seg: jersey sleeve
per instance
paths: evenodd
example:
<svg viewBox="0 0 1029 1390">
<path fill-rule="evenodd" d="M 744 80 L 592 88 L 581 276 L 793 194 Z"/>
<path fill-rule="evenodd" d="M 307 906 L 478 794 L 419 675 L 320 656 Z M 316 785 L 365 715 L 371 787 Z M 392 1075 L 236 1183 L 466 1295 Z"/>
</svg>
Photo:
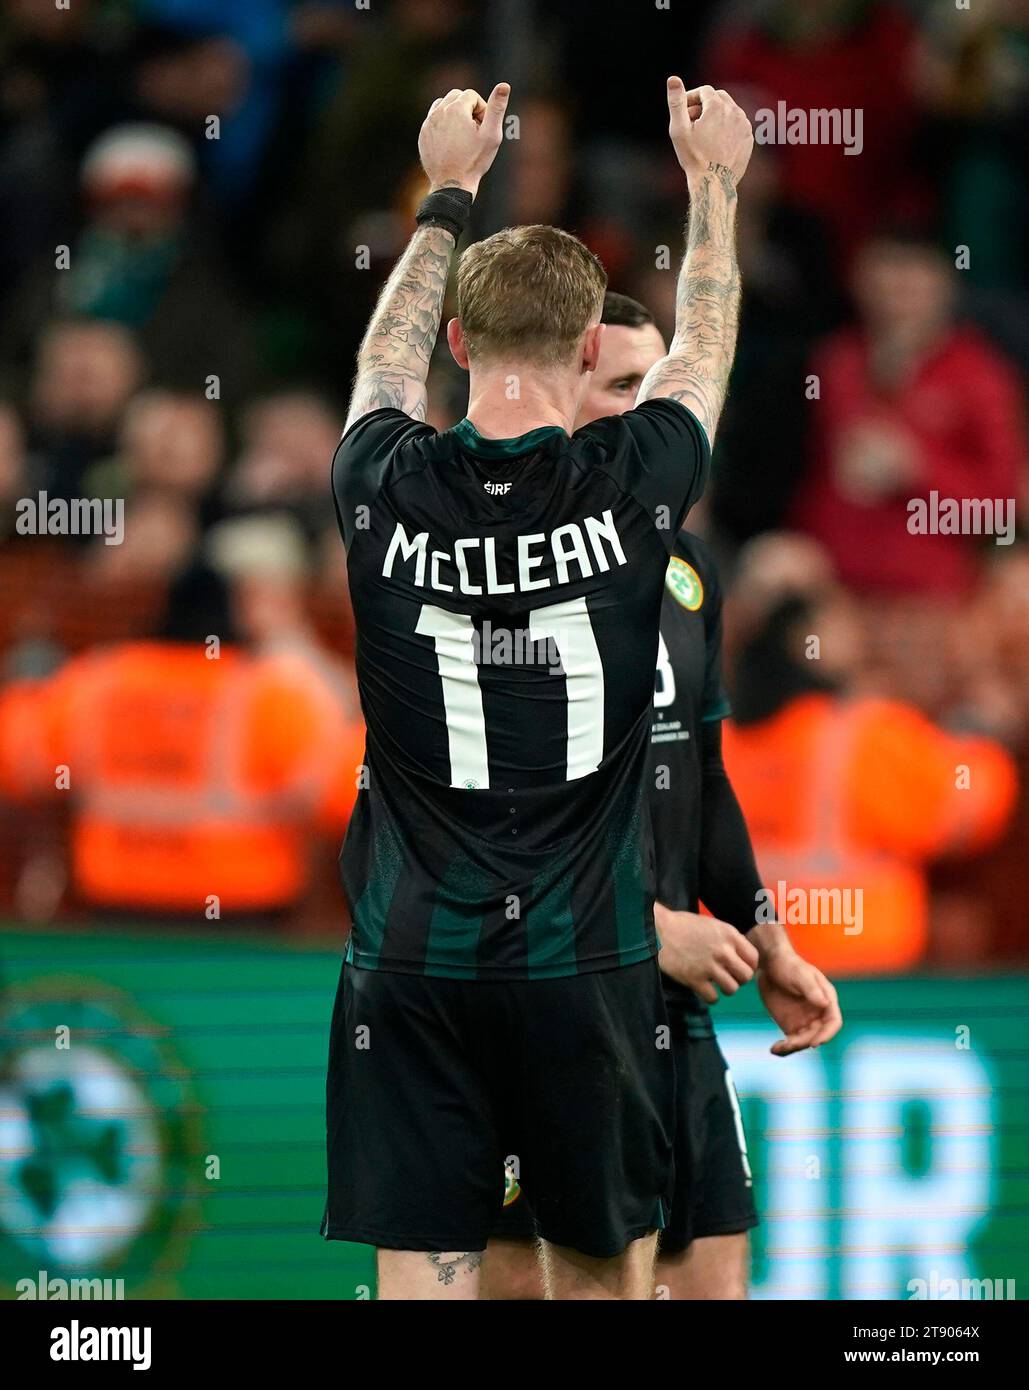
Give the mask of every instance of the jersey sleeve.
<svg viewBox="0 0 1029 1390">
<path fill-rule="evenodd" d="M 359 509 L 373 504 L 389 475 L 399 450 L 415 438 L 436 434 L 433 428 L 394 408 L 384 408 L 364 415 L 344 434 L 335 452 L 332 463 L 332 490 L 337 517 L 345 545 L 349 547 L 361 519 Z"/>
<path fill-rule="evenodd" d="M 701 731 L 701 756 L 702 798 L 699 896 L 704 906 L 714 915 L 745 933 L 757 925 L 757 909 L 762 900 L 762 884 L 745 818 L 723 762 L 721 749 L 722 727 L 720 722 L 709 722 Z"/>
<path fill-rule="evenodd" d="M 598 445 L 607 457 L 601 467 L 649 513 L 670 552 L 687 513 L 702 495 L 710 472 L 710 447 L 704 428 L 688 408 L 669 398 L 655 398 L 621 415 L 602 418 L 576 431 L 575 439 L 584 438 Z"/>
<path fill-rule="evenodd" d="M 705 641 L 705 663 L 702 714 L 703 723 L 721 721 L 731 714 L 731 706 L 723 675 L 722 651 L 723 621 L 722 615 L 723 597 L 717 569 L 709 558 L 701 570 L 705 593 L 703 606 Z"/>
</svg>

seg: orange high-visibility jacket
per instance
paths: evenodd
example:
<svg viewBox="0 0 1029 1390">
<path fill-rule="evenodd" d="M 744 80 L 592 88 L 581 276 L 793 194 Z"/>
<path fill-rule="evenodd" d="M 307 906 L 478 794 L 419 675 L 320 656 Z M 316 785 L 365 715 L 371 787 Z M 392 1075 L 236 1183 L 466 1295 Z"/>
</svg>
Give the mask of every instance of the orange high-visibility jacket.
<svg viewBox="0 0 1029 1390">
<path fill-rule="evenodd" d="M 12 685 L 0 699 L 0 788 L 15 798 L 45 795 L 72 798 L 72 875 L 81 898 L 97 906 L 202 914 L 216 898 L 220 914 L 285 908 L 300 893 L 307 877 L 307 842 L 314 828 L 343 831 L 356 795 L 357 768 L 363 761 L 363 728 L 348 725 L 333 688 L 311 665 L 297 659 L 262 658 L 225 648 L 212 660 L 199 645 L 135 642 L 78 657 L 48 680 Z"/>
<path fill-rule="evenodd" d="M 797 950 L 824 971 L 842 974 L 881 973 L 908 968 L 923 958 L 929 936 L 926 862 L 941 853 L 977 850 L 999 835 L 1013 806 L 1016 784 L 1013 762 L 999 746 L 986 739 L 948 735 L 910 706 L 881 699 L 840 700 L 820 693 L 795 698 L 770 719 L 743 728 L 726 723 L 723 756 L 750 830 L 762 879 Z"/>
</svg>

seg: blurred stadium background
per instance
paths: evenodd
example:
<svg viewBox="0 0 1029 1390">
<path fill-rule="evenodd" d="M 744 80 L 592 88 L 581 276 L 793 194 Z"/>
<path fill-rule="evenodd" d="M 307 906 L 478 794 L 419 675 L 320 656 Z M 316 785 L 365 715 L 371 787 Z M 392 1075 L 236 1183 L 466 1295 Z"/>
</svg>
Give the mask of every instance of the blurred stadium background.
<svg viewBox="0 0 1029 1390">
<path fill-rule="evenodd" d="M 333 869 L 362 749 L 344 561 L 326 488 L 355 349 L 384 274 L 408 235 L 421 189 L 415 135 L 431 98 L 452 87 L 512 81 L 517 120 L 474 215 L 478 236 L 508 222 L 556 222 L 577 232 L 605 259 L 612 287 L 641 298 L 670 330 L 685 190 L 663 131 L 666 71 L 727 87 L 750 109 L 862 110 L 863 145 L 758 145 L 739 211 L 746 298 L 739 355 L 708 498 L 692 517 L 724 567 L 729 688 L 751 718 L 732 752 L 762 851 L 760 808 L 833 798 L 855 859 L 873 851 L 885 885 L 878 932 L 810 947 L 840 978 L 846 1030 L 828 1049 L 779 1061 L 753 989 L 718 1007 L 722 1038 L 742 1096 L 763 1223 L 755 1238 L 755 1294 L 765 1297 L 904 1297 L 952 1278 L 1029 1283 L 1029 794 L 1029 547 L 1026 538 L 909 533 L 904 502 L 912 495 L 1029 500 L 1023 400 L 1029 349 L 1026 169 L 1029 7 L 1024 0 L 792 0 L 579 4 L 566 0 L 303 0 L 4 0 L 0 8 L 0 591 L 0 1296 L 17 1297 L 24 1278 L 120 1277 L 129 1297 L 369 1297 L 370 1252 L 321 1244 L 324 1061 L 345 919 Z M 820 634 L 834 699 L 873 701 L 864 752 L 826 791 L 816 762 L 787 778 L 766 721 L 812 688 L 795 638 Z M 63 535 L 39 495 L 124 500 L 123 533 Z M 443 429 L 464 414 L 462 377 L 441 356 L 430 382 L 431 420 Z M 966 822 L 944 815 L 938 789 L 964 763 L 972 770 Z M 824 843 L 795 823 L 793 849 L 817 879 Z"/>
</svg>

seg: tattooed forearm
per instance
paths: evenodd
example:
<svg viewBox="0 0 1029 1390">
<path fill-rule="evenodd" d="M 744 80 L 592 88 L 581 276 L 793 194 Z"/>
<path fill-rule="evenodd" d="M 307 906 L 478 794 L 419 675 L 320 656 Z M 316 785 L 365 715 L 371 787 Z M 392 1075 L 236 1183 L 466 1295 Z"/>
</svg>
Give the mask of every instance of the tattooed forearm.
<svg viewBox="0 0 1029 1390">
<path fill-rule="evenodd" d="M 461 1253 L 447 1254 L 433 1252 L 427 1254 L 426 1259 L 438 1270 L 438 1282 L 450 1286 L 459 1270 L 470 1273 L 478 1269 L 483 1259 L 483 1251 L 474 1251 Z"/>
<path fill-rule="evenodd" d="M 642 383 L 638 401 L 661 397 L 677 399 L 695 413 L 712 441 L 726 394 L 738 330 L 741 284 L 735 249 L 736 188 L 731 169 L 711 163 L 705 176 L 693 188 L 686 251 L 678 280 L 675 334 L 667 356 L 654 365 Z"/>
<path fill-rule="evenodd" d="M 439 328 L 451 259 L 455 248 L 454 238 L 441 227 L 420 227 L 394 269 L 380 297 L 358 354 L 357 369 L 347 419 L 347 428 L 363 414 L 388 406 L 399 408 L 418 420 L 425 420 L 427 401 L 425 384 Z"/>
</svg>

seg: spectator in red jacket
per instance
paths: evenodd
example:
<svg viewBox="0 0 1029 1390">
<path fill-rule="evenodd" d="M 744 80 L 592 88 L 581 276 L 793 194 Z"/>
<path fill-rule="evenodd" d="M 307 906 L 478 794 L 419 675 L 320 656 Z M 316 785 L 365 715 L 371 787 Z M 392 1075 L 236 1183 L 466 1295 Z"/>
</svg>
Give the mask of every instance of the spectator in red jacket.
<svg viewBox="0 0 1029 1390">
<path fill-rule="evenodd" d="M 1024 493 L 1026 450 L 1017 373 L 1004 357 L 971 327 L 954 321 L 954 273 L 947 257 L 925 238 L 895 230 L 873 238 L 858 256 L 852 282 L 860 325 L 830 337 L 813 360 L 812 372 L 817 381 L 809 469 L 795 502 L 795 523 L 826 545 L 843 580 L 857 590 L 947 598 L 967 592 L 977 576 L 980 552 L 985 545 L 1010 543 L 1014 536 L 1015 505 Z"/>
<path fill-rule="evenodd" d="M 739 6 L 725 6 L 729 23 L 716 37 L 706 66 L 716 86 L 727 87 L 750 108 L 759 144 L 763 139 L 760 111 L 776 112 L 781 101 L 789 112 L 835 111 L 859 113 L 862 125 L 860 157 L 848 156 L 839 144 L 776 138 L 784 196 L 791 205 L 815 213 L 830 226 L 837 249 L 846 256 L 867 236 L 884 207 L 893 215 L 921 204 L 925 192 L 917 183 L 908 153 L 918 117 L 914 81 L 917 28 L 903 6 L 884 0 L 772 0 L 756 14 L 738 18 Z"/>
</svg>

